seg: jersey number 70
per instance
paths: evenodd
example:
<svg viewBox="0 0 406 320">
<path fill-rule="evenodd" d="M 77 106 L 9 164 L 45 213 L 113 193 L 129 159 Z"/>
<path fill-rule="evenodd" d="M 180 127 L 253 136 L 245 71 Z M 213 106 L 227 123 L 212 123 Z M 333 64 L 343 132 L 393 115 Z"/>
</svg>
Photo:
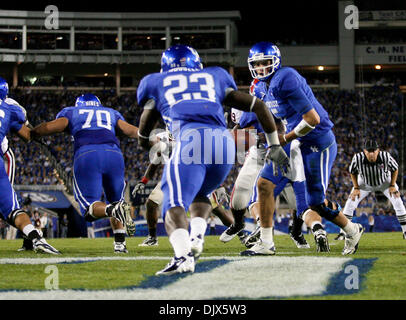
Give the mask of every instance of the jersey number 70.
<svg viewBox="0 0 406 320">
<path fill-rule="evenodd" d="M 216 94 L 214 80 L 212 75 L 207 73 L 193 73 L 189 75 L 177 74 L 168 76 L 163 79 L 163 87 L 165 88 L 171 86 L 174 82 L 178 82 L 177 86 L 167 89 L 165 93 L 165 97 L 170 107 L 182 101 L 189 100 L 205 100 L 213 102 L 216 102 Z M 198 83 L 200 79 L 204 80 L 204 83 L 200 83 L 199 90 L 198 92 L 187 92 L 190 84 Z M 203 97 L 202 93 L 207 93 Z"/>
</svg>

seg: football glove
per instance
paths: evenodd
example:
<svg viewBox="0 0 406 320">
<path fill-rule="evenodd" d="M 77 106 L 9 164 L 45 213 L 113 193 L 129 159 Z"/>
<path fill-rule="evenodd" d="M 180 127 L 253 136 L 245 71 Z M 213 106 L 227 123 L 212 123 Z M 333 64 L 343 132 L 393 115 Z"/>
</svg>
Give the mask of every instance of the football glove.
<svg viewBox="0 0 406 320">
<path fill-rule="evenodd" d="M 135 197 L 139 194 L 144 194 L 145 192 L 145 187 L 148 181 L 149 180 L 143 179 L 136 184 L 132 192 L 132 196 Z"/>
<path fill-rule="evenodd" d="M 268 164 L 272 163 L 274 176 L 278 176 L 278 168 L 282 171 L 282 175 L 286 176 L 290 168 L 289 162 L 289 158 L 283 148 L 279 145 L 272 145 L 272 146 L 268 148 L 265 159 Z"/>
<path fill-rule="evenodd" d="M 230 198 L 226 191 L 227 190 L 223 187 L 218 187 L 214 192 L 216 197 L 218 201 L 218 203 L 222 203 L 224 201 L 228 204 L 230 200 Z"/>
</svg>

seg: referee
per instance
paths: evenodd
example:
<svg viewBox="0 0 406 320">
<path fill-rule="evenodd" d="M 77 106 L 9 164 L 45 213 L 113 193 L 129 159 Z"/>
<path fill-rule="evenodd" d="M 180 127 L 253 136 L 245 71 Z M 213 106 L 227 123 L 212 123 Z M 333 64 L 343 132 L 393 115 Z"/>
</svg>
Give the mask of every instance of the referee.
<svg viewBox="0 0 406 320">
<path fill-rule="evenodd" d="M 351 193 L 345 205 L 343 212 L 346 217 L 351 220 L 354 212 L 360 203 L 370 192 L 381 191 L 390 201 L 396 212 L 396 216 L 401 226 L 404 240 L 406 237 L 406 211 L 398 189 L 396 182 L 398 175 L 398 165 L 394 158 L 386 151 L 381 151 L 376 141 L 372 140 L 366 140 L 363 151 L 355 154 L 350 165 L 349 170 L 353 186 Z"/>
</svg>

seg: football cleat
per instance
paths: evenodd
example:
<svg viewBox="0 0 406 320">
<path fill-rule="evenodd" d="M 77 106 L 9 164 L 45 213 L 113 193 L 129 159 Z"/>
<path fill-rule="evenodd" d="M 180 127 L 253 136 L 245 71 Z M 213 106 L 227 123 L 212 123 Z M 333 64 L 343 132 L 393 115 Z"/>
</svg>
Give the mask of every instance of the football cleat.
<svg viewBox="0 0 406 320">
<path fill-rule="evenodd" d="M 333 240 L 340 240 L 340 241 L 345 239 L 345 234 L 343 233 L 339 233 L 335 239 Z"/>
<path fill-rule="evenodd" d="M 260 234 L 261 234 L 260 230 L 260 226 L 258 224 L 255 230 L 250 234 L 248 236 L 245 240 L 244 244 L 247 248 L 251 248 L 260 238 Z"/>
<path fill-rule="evenodd" d="M 125 241 L 123 242 L 114 242 L 114 252 L 117 253 L 128 253 L 128 251 L 126 247 L 126 243 Z"/>
<path fill-rule="evenodd" d="M 309 245 L 304 237 L 305 236 L 301 233 L 298 235 L 294 235 L 291 233 L 289 233 L 289 234 L 291 238 L 294 242 L 297 247 L 297 248 L 301 249 L 306 248 L 310 248 L 310 245 Z"/>
<path fill-rule="evenodd" d="M 240 226 L 236 226 L 233 224 L 225 230 L 220 236 L 220 240 L 223 242 L 227 242 L 231 241 L 234 237 L 244 229 L 244 225 Z"/>
<path fill-rule="evenodd" d="M 250 235 L 246 233 L 242 230 L 236 235 L 238 236 L 241 243 L 242 244 L 244 245 L 245 243 L 246 238 Z"/>
<path fill-rule="evenodd" d="M 32 251 L 33 249 L 33 241 L 28 239 L 29 238 L 23 238 L 23 242 L 22 247 L 17 250 L 17 251 L 21 252 L 22 251 Z"/>
<path fill-rule="evenodd" d="M 58 255 L 61 254 L 60 252 L 49 244 L 47 242 L 44 238 L 39 238 L 41 239 L 34 239 L 33 242 L 33 248 L 35 252 L 39 252 L 40 251 L 46 253 Z"/>
<path fill-rule="evenodd" d="M 317 252 L 330 252 L 330 247 L 329 245 L 326 231 L 322 229 L 319 229 L 313 233 L 314 235 L 315 243 L 316 241 Z"/>
<path fill-rule="evenodd" d="M 192 238 L 191 239 L 191 251 L 195 259 L 195 261 L 197 261 L 203 251 L 203 247 L 204 241 L 203 237 L 200 235 L 196 236 L 198 237 Z"/>
<path fill-rule="evenodd" d="M 240 253 L 241 256 L 252 256 L 261 255 L 259 256 L 268 255 L 275 255 L 276 251 L 274 244 L 275 243 L 268 244 L 264 242 L 260 239 L 259 241 L 254 244 L 251 248 Z"/>
<path fill-rule="evenodd" d="M 135 231 L 135 224 L 131 216 L 131 206 L 127 203 L 123 201 L 117 201 L 119 202 L 114 202 L 106 206 L 106 212 L 109 217 L 113 217 L 115 218 L 122 223 L 125 227 L 127 235 L 131 236 L 134 235 Z"/>
<path fill-rule="evenodd" d="M 358 228 L 357 233 L 350 237 L 346 235 L 345 240 L 345 244 L 342 253 L 342 255 L 346 255 L 353 254 L 357 251 L 359 242 L 362 235 L 365 229 L 364 228 L 362 225 L 357 223 L 358 224 L 356 224 Z"/>
<path fill-rule="evenodd" d="M 406 232 L 404 232 L 403 235 L 403 239 L 405 239 L 406 241 Z"/>
<path fill-rule="evenodd" d="M 148 236 L 142 243 L 137 246 L 158 246 L 158 241 L 157 237 Z"/>
<path fill-rule="evenodd" d="M 191 251 L 187 256 L 175 257 L 165 266 L 165 268 L 157 272 L 156 271 L 156 275 L 170 275 L 174 274 L 190 272 L 194 272 L 195 268 L 195 260 Z"/>
</svg>

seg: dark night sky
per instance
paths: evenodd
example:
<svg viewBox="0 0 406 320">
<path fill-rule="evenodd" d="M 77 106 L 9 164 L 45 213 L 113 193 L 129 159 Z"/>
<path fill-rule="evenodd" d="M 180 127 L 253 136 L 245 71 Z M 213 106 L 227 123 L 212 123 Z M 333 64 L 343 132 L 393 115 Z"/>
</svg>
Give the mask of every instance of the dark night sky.
<svg viewBox="0 0 406 320">
<path fill-rule="evenodd" d="M 211 0 L 195 1 L 187 1 L 183 0 L 162 2 L 133 0 L 100 1 L 96 4 L 86 0 L 56 1 L 40 1 L 14 4 L 10 1 L 4 2 L 0 5 L 1 9 L 18 10 L 28 10 L 43 11 L 47 5 L 52 4 L 57 5 L 60 11 L 122 12 L 165 12 L 188 11 L 213 11 L 236 10 L 240 11 L 241 20 L 237 23 L 240 43 L 252 43 L 263 40 L 273 41 L 287 39 L 309 39 L 322 42 L 337 41 L 338 37 L 338 0 L 309 0 L 305 1 L 275 0 L 258 1 L 248 0 L 229 2 Z M 360 10 L 406 10 L 406 0 L 354 0 Z"/>
</svg>

